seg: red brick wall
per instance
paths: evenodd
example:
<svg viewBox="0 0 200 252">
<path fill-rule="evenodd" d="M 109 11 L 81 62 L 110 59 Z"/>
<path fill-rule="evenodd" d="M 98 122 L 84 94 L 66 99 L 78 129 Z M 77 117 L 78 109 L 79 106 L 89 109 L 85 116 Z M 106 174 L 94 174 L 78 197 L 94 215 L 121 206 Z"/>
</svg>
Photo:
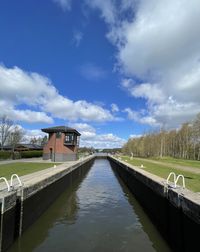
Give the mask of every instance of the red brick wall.
<svg viewBox="0 0 200 252">
<path fill-rule="evenodd" d="M 65 135 L 63 132 L 60 138 L 56 138 L 56 133 L 53 133 L 49 135 L 49 139 L 47 144 L 44 146 L 43 151 L 45 154 L 50 153 L 50 148 L 52 148 L 52 150 L 53 154 L 55 149 L 55 153 L 60 153 L 69 154 L 76 153 L 77 151 L 77 146 L 65 146 L 64 143 L 65 139 Z"/>
</svg>

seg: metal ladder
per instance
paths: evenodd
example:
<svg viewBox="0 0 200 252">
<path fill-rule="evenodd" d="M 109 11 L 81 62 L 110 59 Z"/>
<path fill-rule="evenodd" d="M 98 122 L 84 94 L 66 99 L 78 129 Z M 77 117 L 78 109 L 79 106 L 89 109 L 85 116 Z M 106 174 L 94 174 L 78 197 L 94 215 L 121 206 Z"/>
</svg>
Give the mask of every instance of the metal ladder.
<svg viewBox="0 0 200 252">
<path fill-rule="evenodd" d="M 7 187 L 9 193 L 10 189 L 10 186 L 7 179 L 4 177 L 0 177 L 0 180 L 3 180 L 5 183 Z"/>
<path fill-rule="evenodd" d="M 10 186 L 8 180 L 4 177 L 0 177 L 0 182 L 2 179 L 5 183 L 7 187 L 8 192 L 9 192 L 14 189 L 13 183 L 14 177 L 16 177 L 18 181 L 19 185 L 19 187 L 22 187 L 23 185 L 18 175 L 16 174 L 12 174 L 11 177 L 10 182 Z"/>
<path fill-rule="evenodd" d="M 181 174 L 180 173 L 177 177 L 176 174 L 173 172 L 171 172 L 168 176 L 166 182 L 167 186 L 171 186 L 169 182 L 170 177 L 173 175 L 173 182 L 174 186 L 173 184 L 172 187 L 177 188 L 177 184 L 179 179 L 182 178 L 182 188 L 185 189 L 185 179 L 183 175 Z"/>
<path fill-rule="evenodd" d="M 19 185 L 19 187 L 22 187 L 23 185 L 18 175 L 16 174 L 12 174 L 10 183 L 10 187 L 13 188 L 14 188 L 13 185 L 13 181 L 14 177 L 16 177 L 18 181 Z"/>
</svg>

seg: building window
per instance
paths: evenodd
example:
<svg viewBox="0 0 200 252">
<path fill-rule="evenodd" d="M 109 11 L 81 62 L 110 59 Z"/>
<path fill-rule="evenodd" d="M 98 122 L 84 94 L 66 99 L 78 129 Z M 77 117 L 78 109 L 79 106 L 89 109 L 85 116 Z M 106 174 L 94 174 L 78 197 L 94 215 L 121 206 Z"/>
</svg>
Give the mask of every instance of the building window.
<svg viewBox="0 0 200 252">
<path fill-rule="evenodd" d="M 79 146 L 80 140 L 80 136 L 77 136 L 77 141 L 76 141 L 78 146 Z"/>
<path fill-rule="evenodd" d="M 61 132 L 56 132 L 56 138 L 61 138 Z"/>
<path fill-rule="evenodd" d="M 67 133 L 65 138 L 65 142 L 70 143 L 72 143 L 74 140 L 74 134 L 72 133 Z"/>
</svg>

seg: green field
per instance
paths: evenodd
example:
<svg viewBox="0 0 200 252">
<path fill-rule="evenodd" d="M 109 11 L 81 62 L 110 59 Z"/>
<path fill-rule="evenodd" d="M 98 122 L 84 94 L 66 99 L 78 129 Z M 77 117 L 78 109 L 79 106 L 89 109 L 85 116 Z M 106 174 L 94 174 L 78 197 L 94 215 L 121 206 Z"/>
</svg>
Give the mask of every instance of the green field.
<svg viewBox="0 0 200 252">
<path fill-rule="evenodd" d="M 151 160 L 153 160 L 161 162 L 175 164 L 183 166 L 188 167 L 200 168 L 200 161 L 194 160 L 179 159 L 168 157 L 164 157 L 162 158 L 156 158 Z"/>
<path fill-rule="evenodd" d="M 16 173 L 19 176 L 21 176 L 35 172 L 52 167 L 56 164 L 57 166 L 57 163 L 38 163 L 22 162 L 14 162 L 16 163 L 2 164 L 0 166 L 0 177 L 5 177 L 8 179 L 10 179 L 11 175 Z"/>
<path fill-rule="evenodd" d="M 175 172 L 176 175 L 180 174 L 184 175 L 185 178 L 186 188 L 195 192 L 200 192 L 200 174 L 195 174 L 191 172 L 185 171 L 178 169 L 171 168 L 166 166 L 166 164 L 165 162 L 165 166 L 163 166 L 159 164 L 155 164 L 148 162 L 148 159 L 144 160 L 146 161 L 135 159 L 130 160 L 130 157 L 123 156 L 122 159 L 122 160 L 127 162 L 133 165 L 138 166 L 140 167 L 142 163 L 144 166 L 144 168 L 143 169 L 149 172 L 165 179 L 167 179 L 168 176 L 170 172 Z"/>
</svg>

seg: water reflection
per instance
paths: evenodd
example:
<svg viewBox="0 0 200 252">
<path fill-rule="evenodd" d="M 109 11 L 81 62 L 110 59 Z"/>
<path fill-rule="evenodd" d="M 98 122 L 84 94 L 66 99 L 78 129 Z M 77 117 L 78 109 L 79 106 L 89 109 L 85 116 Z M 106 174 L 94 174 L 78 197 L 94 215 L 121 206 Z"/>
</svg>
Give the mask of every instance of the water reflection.
<svg viewBox="0 0 200 252">
<path fill-rule="evenodd" d="M 129 190 L 125 185 L 121 179 L 113 169 L 113 171 L 123 191 L 124 195 L 125 196 L 132 207 L 137 219 L 144 231 L 148 236 L 152 243 L 153 248 L 157 251 L 167 252 L 171 250 L 165 240 L 163 240 L 163 239 L 159 232 L 155 227 L 149 218 L 146 214 L 144 210 L 139 203 L 136 198 L 132 196 L 131 192 Z"/>
<path fill-rule="evenodd" d="M 9 252 L 28 252 L 35 251 L 36 247 L 43 243 L 43 241 L 49 237 L 49 233 L 51 229 L 53 229 L 58 225 L 66 223 L 67 225 L 71 225 L 75 222 L 77 218 L 77 214 L 79 207 L 79 205 L 77 201 L 77 197 L 76 192 L 87 175 L 90 168 L 86 168 L 81 171 L 77 177 L 77 179 L 73 181 L 70 178 L 68 187 L 48 209 L 36 222 L 23 233 L 22 237 L 18 239 L 8 251 Z"/>
<path fill-rule="evenodd" d="M 101 159 L 97 159 L 91 169 L 77 180 L 72 182 L 70 186 L 41 217 L 35 224 L 31 226 L 13 246 L 9 251 L 38 251 L 72 251 L 74 252 L 79 251 L 133 251 L 167 251 L 168 249 L 166 245 L 137 202 L 124 185 L 121 180 L 116 177 L 113 172 L 108 161 Z"/>
</svg>

